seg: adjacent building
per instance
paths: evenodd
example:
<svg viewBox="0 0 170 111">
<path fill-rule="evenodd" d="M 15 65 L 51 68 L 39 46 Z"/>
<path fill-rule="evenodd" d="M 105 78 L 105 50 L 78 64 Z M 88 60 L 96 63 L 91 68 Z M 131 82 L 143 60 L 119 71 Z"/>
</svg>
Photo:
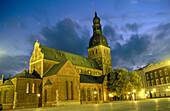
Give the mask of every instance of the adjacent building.
<svg viewBox="0 0 170 111">
<path fill-rule="evenodd" d="M 93 20 L 93 35 L 89 41 L 88 54 L 88 58 L 62 51 L 47 47 L 42 45 L 37 41 L 34 46 L 34 49 L 31 56 L 29 64 L 29 71 L 24 70 L 22 73 L 16 75 L 12 78 L 8 78 L 5 82 L 3 78 L 0 82 L 0 102 L 5 109 L 17 108 L 36 107 L 43 106 L 72 105 L 79 104 L 100 103 L 108 101 L 108 96 L 106 88 L 106 77 L 105 75 L 112 71 L 112 67 L 110 47 L 108 45 L 107 39 L 103 36 L 100 22 L 100 18 L 98 17 L 96 11 Z"/>
<path fill-rule="evenodd" d="M 142 82 L 143 86 L 143 87 L 145 90 L 145 94 L 146 98 L 151 98 L 166 97 L 170 96 L 170 78 L 169 80 L 170 76 L 170 59 L 166 59 L 168 60 L 162 61 L 156 64 L 152 63 L 138 70 L 138 73 L 141 77 Z"/>
</svg>

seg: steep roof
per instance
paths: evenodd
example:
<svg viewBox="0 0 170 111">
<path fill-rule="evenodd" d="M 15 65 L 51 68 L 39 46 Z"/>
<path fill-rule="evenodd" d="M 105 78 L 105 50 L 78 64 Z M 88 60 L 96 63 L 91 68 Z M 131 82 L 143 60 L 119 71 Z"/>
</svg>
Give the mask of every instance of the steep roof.
<svg viewBox="0 0 170 111">
<path fill-rule="evenodd" d="M 61 62 L 67 61 L 69 59 L 72 63 L 73 65 L 85 67 L 90 68 L 97 69 L 101 70 L 101 69 L 95 60 L 87 58 L 81 56 L 66 52 L 57 50 L 55 49 L 40 45 L 39 47 L 41 48 L 42 53 L 44 53 L 44 59 L 52 60 L 56 61 Z"/>
<path fill-rule="evenodd" d="M 53 75 L 57 73 L 67 61 L 63 62 L 62 62 L 58 64 L 55 64 L 44 76 L 44 77 Z"/>
<path fill-rule="evenodd" d="M 24 71 L 21 73 L 14 76 L 13 78 L 19 78 L 17 77 L 24 78 L 28 78 L 37 79 L 41 79 L 32 74 L 29 74 L 28 71 L 24 70 L 26 71 Z"/>
<path fill-rule="evenodd" d="M 5 85 L 13 85 L 12 81 L 9 79 L 7 80 L 2 84 Z"/>
<path fill-rule="evenodd" d="M 80 83 L 98 83 L 102 84 L 104 80 L 105 75 L 99 76 L 94 76 L 82 74 L 80 74 Z"/>
</svg>

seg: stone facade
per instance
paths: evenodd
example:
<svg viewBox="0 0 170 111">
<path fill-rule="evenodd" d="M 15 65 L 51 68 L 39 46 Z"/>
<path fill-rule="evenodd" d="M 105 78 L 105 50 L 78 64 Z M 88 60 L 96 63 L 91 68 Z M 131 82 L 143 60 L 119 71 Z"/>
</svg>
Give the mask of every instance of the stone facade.
<svg viewBox="0 0 170 111">
<path fill-rule="evenodd" d="M 29 71 L 24 70 L 22 73 L 16 75 L 12 78 L 8 78 L 6 81 L 0 80 L 0 102 L 3 106 L 4 109 L 11 109 L 33 107 L 48 106 L 71 105 L 98 103 L 107 102 L 108 100 L 108 96 L 106 88 L 106 82 L 105 82 L 107 74 L 112 71 L 112 67 L 110 47 L 109 48 L 106 38 L 102 34 L 101 26 L 99 17 L 97 17 L 97 13 L 95 11 L 95 16 L 93 20 L 93 35 L 89 43 L 88 52 L 88 58 L 62 51 L 50 48 L 42 45 L 37 41 L 34 46 L 34 49 L 31 56 L 29 66 Z"/>
</svg>

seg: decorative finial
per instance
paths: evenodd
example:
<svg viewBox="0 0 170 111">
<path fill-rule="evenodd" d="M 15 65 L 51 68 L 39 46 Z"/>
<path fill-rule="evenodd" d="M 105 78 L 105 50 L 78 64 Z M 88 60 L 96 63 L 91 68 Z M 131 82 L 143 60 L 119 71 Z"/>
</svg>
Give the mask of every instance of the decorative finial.
<svg viewBox="0 0 170 111">
<path fill-rule="evenodd" d="M 9 75 L 9 79 L 11 79 L 11 75 Z"/>
<path fill-rule="evenodd" d="M 27 62 L 25 60 L 25 72 L 26 70 L 26 66 Z"/>
<path fill-rule="evenodd" d="M 38 40 L 35 41 L 38 42 Z"/>
</svg>

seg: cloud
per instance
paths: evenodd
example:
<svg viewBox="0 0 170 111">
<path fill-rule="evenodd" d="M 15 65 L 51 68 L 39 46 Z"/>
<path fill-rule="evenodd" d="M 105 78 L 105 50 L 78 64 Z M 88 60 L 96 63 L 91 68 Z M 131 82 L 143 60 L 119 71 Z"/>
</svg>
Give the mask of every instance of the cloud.
<svg viewBox="0 0 170 111">
<path fill-rule="evenodd" d="M 43 37 L 46 40 L 42 42 L 44 43 L 43 44 L 56 49 L 65 51 L 80 55 L 87 55 L 87 52 L 88 42 L 90 39 L 90 34 L 88 30 L 84 29 L 81 28 L 79 24 L 75 22 L 71 19 L 69 18 L 67 18 L 63 20 L 58 22 L 55 26 L 51 27 L 44 27 L 42 28 L 40 33 Z"/>
<path fill-rule="evenodd" d="M 106 37 L 108 41 L 112 42 L 116 42 L 118 40 L 123 40 L 123 36 L 121 34 L 117 34 L 115 29 L 109 25 L 105 25 L 103 29 L 103 33 L 105 37 Z"/>
<path fill-rule="evenodd" d="M 161 24 L 153 28 L 153 30 L 151 34 L 150 35 L 142 34 L 131 35 L 129 40 L 124 40 L 125 44 L 120 44 L 118 41 L 111 50 L 112 54 L 112 63 L 114 68 L 118 67 L 121 68 L 126 68 L 130 70 L 134 70 L 149 64 L 152 62 L 156 63 L 167 59 L 169 58 L 170 52 L 169 48 L 170 46 L 170 39 L 169 34 L 170 30 L 170 23 L 165 23 L 167 24 Z"/>
<path fill-rule="evenodd" d="M 112 48 L 113 55 L 114 57 L 112 58 L 116 57 L 116 58 L 118 57 L 123 60 L 126 61 L 128 61 L 135 56 L 137 56 L 147 51 L 147 50 L 149 43 L 150 43 L 147 35 L 139 36 L 141 35 L 132 35 L 130 39 L 126 41 L 128 42 L 122 45 L 119 43 L 115 44 L 115 48 L 113 50 Z"/>
<path fill-rule="evenodd" d="M 10 74 L 12 78 L 15 74 L 22 73 L 20 72 L 24 71 L 25 62 L 26 60 L 28 64 L 29 58 L 29 56 L 13 56 L 15 57 L 9 56 L 1 56 L 0 59 L 0 75 L 3 74 L 4 74 L 6 79 L 7 78 L 8 78 Z M 27 67 L 28 69 L 28 65 L 27 63 Z"/>
<path fill-rule="evenodd" d="M 131 24 L 127 23 L 127 24 L 124 25 L 126 26 L 121 27 L 122 30 L 126 32 L 128 31 L 137 32 L 138 32 L 138 30 L 140 26 L 139 25 L 135 23 Z"/>
</svg>

